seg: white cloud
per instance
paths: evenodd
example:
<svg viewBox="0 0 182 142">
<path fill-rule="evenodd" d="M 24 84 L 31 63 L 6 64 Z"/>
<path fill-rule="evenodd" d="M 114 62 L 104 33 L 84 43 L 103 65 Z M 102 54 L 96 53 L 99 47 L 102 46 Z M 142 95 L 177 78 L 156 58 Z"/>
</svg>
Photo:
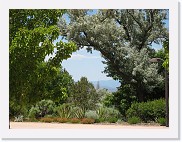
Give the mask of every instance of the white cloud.
<svg viewBox="0 0 182 142">
<path fill-rule="evenodd" d="M 73 54 L 72 53 L 71 58 L 68 59 L 72 59 L 75 60 L 88 59 L 98 59 L 102 57 L 98 56 L 87 56 L 79 54 Z"/>
</svg>

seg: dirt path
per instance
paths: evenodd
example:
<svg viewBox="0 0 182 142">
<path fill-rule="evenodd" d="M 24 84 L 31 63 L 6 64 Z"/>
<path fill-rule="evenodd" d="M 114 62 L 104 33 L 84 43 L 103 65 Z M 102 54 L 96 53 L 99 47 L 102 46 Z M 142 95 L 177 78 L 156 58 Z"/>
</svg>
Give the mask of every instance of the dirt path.
<svg viewBox="0 0 182 142">
<path fill-rule="evenodd" d="M 121 129 L 125 128 L 138 129 L 144 129 L 148 128 L 153 129 L 166 129 L 166 127 L 164 126 L 142 125 L 132 125 L 116 124 L 74 124 L 58 123 L 48 123 L 32 122 L 11 122 L 10 124 L 10 128 L 13 129 Z"/>
</svg>

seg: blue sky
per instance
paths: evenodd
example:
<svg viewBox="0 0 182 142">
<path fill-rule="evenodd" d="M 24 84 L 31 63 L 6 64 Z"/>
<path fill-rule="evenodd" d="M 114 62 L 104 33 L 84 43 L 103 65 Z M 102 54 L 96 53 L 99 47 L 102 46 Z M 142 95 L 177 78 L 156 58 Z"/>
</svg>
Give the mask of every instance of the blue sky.
<svg viewBox="0 0 182 142">
<path fill-rule="evenodd" d="M 91 53 L 93 54 L 87 52 L 86 49 L 81 49 L 78 51 L 73 53 L 70 59 L 64 60 L 62 64 L 65 69 L 72 75 L 74 80 L 77 81 L 83 76 L 88 78 L 89 81 L 107 80 L 113 79 L 109 77 L 106 77 L 106 74 L 102 73 L 102 70 L 103 72 L 105 66 L 102 62 L 104 59 L 100 56 L 100 52 L 95 50 Z"/>
<path fill-rule="evenodd" d="M 109 80 L 113 79 L 112 78 L 105 76 L 107 75 L 101 72 L 104 71 L 104 67 L 107 65 L 105 65 L 101 62 L 105 59 L 100 56 L 100 52 L 95 50 L 91 53 L 93 54 L 87 52 L 85 48 L 83 48 L 78 51 L 74 52 L 70 58 L 66 60 L 64 60 L 62 64 L 65 69 L 70 73 L 75 81 L 77 81 L 83 76 L 87 77 L 89 81 Z M 153 44 L 153 48 L 154 48 L 157 50 L 161 48 L 161 45 Z"/>
<path fill-rule="evenodd" d="M 68 59 L 63 61 L 62 66 L 68 71 L 71 76 L 72 74 L 73 79 L 76 81 L 78 81 L 82 76 L 87 77 L 89 81 L 109 80 L 113 79 L 112 78 L 105 76 L 107 75 L 101 72 L 104 71 L 104 67 L 107 66 L 102 63 L 102 62 L 104 59 L 100 56 L 100 52 L 95 50 L 91 53 L 93 54 L 87 52 L 85 48 L 84 48 L 77 51 L 72 54 L 71 58 Z M 162 45 L 154 44 L 151 46 L 156 50 L 161 49 Z M 168 21 L 165 21 L 166 25 L 167 28 L 168 26 Z M 60 37 L 57 41 L 58 41 L 62 38 Z M 94 12 L 96 12 L 95 9 Z"/>
</svg>

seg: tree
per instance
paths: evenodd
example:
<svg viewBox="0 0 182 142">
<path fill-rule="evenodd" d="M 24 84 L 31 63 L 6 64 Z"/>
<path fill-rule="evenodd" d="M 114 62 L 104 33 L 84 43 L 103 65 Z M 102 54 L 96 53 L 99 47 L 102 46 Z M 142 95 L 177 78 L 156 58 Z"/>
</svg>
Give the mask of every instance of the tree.
<svg viewBox="0 0 182 142">
<path fill-rule="evenodd" d="M 164 52 L 165 56 L 165 60 L 163 64 L 163 67 L 168 70 L 169 70 L 169 39 L 166 39 L 163 43 Z"/>
<path fill-rule="evenodd" d="M 100 89 L 100 85 L 98 80 L 96 88 L 97 90 Z"/>
<path fill-rule="evenodd" d="M 152 43 L 160 43 L 164 38 L 168 37 L 168 32 L 163 21 L 167 18 L 167 10 L 158 10 L 154 9 L 150 10 L 99 10 L 97 14 L 91 16 L 86 13 L 86 10 L 69 10 L 70 23 L 66 23 L 64 20 L 60 20 L 59 25 L 62 35 L 66 36 L 68 40 L 73 40 L 81 48 L 86 46 L 88 51 L 90 51 L 93 49 L 100 51 L 102 56 L 105 60 L 103 63 L 107 65 L 104 71 L 109 76 L 116 80 L 118 80 L 124 85 L 129 85 L 135 90 L 138 100 L 142 101 L 146 100 L 145 94 L 152 94 L 152 91 L 161 84 L 163 84 L 163 77 L 157 72 L 158 68 L 157 64 L 155 65 L 149 63 L 149 60 L 155 52 L 151 47 Z"/>
<path fill-rule="evenodd" d="M 70 93 L 70 89 L 74 81 L 67 71 L 60 66 L 61 67 L 54 67 L 50 68 L 48 65 L 48 63 L 44 62 L 45 63 L 41 63 L 37 71 L 37 79 L 31 84 L 31 88 L 30 92 L 28 92 L 27 96 L 28 96 L 27 100 L 29 104 L 34 104 L 38 101 L 45 99 L 49 99 L 53 101 L 57 104 L 59 104 L 64 103 L 67 99 Z M 32 98 L 32 95 L 36 96 L 36 98 Z"/>
<path fill-rule="evenodd" d="M 9 14 L 9 34 L 10 32 L 9 41 L 9 74 L 10 78 L 9 82 L 10 88 L 10 102 L 16 100 L 16 105 L 21 104 L 22 106 L 23 99 L 25 100 L 27 96 L 25 95 L 31 90 L 31 84 L 35 82 L 37 78 L 37 68 L 39 67 L 40 63 L 44 62 L 46 56 L 52 54 L 56 49 L 56 56 L 48 60 L 51 68 L 59 66 L 63 59 L 66 59 L 70 57 L 72 52 L 76 50 L 76 45 L 72 42 L 65 43 L 60 41 L 55 44 L 52 43 L 59 37 L 60 30 L 57 25 L 58 20 L 66 10 L 46 10 L 16 9 L 10 9 Z M 37 97 L 32 95 L 32 98 Z"/>
<path fill-rule="evenodd" d="M 97 106 L 98 101 L 99 103 L 100 98 L 95 89 L 92 83 L 88 82 L 87 78 L 86 77 L 82 77 L 79 81 L 74 84 L 72 88 L 72 94 L 70 98 L 70 103 L 71 101 L 74 105 L 79 107 L 83 109 L 84 110 L 91 110 L 96 108 Z"/>
</svg>

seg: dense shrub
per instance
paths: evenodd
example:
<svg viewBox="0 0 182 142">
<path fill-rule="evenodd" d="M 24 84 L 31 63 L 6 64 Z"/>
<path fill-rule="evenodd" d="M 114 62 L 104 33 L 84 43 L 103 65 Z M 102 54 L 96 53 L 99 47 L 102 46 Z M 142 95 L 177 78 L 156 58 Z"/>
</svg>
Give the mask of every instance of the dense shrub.
<svg viewBox="0 0 182 142">
<path fill-rule="evenodd" d="M 85 113 L 85 117 L 88 118 L 95 119 L 95 120 L 99 119 L 99 117 L 97 113 L 95 112 L 97 111 L 94 111 L 90 110 Z"/>
<path fill-rule="evenodd" d="M 81 121 L 82 124 L 92 124 L 96 121 L 94 119 L 88 118 L 83 118 Z"/>
<path fill-rule="evenodd" d="M 27 116 L 31 119 L 38 118 L 40 113 L 40 109 L 37 107 L 32 107 L 29 111 L 29 115 Z"/>
<path fill-rule="evenodd" d="M 107 122 L 112 123 L 116 123 L 118 120 L 118 118 L 112 117 L 114 118 L 110 117 L 107 119 Z"/>
<path fill-rule="evenodd" d="M 142 121 L 146 122 L 151 121 L 157 121 L 157 119 L 161 117 L 165 117 L 165 103 L 164 99 L 158 99 L 160 100 L 148 101 L 149 102 L 136 103 L 132 104 L 130 108 L 128 109 L 126 115 L 127 113 L 127 118 L 129 118 L 134 117 L 132 116 L 139 117 Z"/>
<path fill-rule="evenodd" d="M 130 86 L 126 85 L 122 85 L 122 87 L 120 87 L 117 91 L 112 93 L 113 94 L 108 94 L 104 97 L 103 102 L 104 106 L 109 107 L 113 107 L 117 108 L 117 111 L 118 109 L 121 115 L 122 115 L 123 119 L 125 119 L 126 115 L 127 108 L 128 110 L 132 103 L 132 102 L 136 101 L 136 96 L 135 98 L 134 93 L 128 93 L 131 92 L 132 88 Z"/>
<path fill-rule="evenodd" d="M 49 100 L 42 100 L 35 105 L 37 106 L 33 106 L 29 111 L 29 113 L 28 117 L 30 118 L 34 118 L 45 117 L 43 116 L 51 114 L 55 111 L 54 110 L 55 105 L 53 101 Z"/>
<path fill-rule="evenodd" d="M 18 101 L 14 98 L 10 98 L 9 103 L 9 113 L 10 119 L 14 119 L 14 117 L 18 117 L 19 115 L 23 115 L 25 119 L 28 115 L 28 110 L 29 112 L 28 106 L 24 101 L 20 101 L 20 104 L 16 102 Z"/>
<path fill-rule="evenodd" d="M 117 122 L 118 118 L 119 120 L 120 115 L 119 111 L 113 108 L 100 107 L 96 112 L 99 117 L 100 118 L 96 121 L 99 122 L 106 122 L 104 121 L 108 122 L 112 122 L 110 123 Z"/>
<path fill-rule="evenodd" d="M 157 121 L 161 126 L 165 126 L 166 124 L 166 119 L 164 118 L 158 118 Z"/>
<path fill-rule="evenodd" d="M 134 117 L 128 118 L 128 123 L 131 124 L 136 124 L 141 122 L 140 118 L 138 117 L 132 116 Z"/>
</svg>

